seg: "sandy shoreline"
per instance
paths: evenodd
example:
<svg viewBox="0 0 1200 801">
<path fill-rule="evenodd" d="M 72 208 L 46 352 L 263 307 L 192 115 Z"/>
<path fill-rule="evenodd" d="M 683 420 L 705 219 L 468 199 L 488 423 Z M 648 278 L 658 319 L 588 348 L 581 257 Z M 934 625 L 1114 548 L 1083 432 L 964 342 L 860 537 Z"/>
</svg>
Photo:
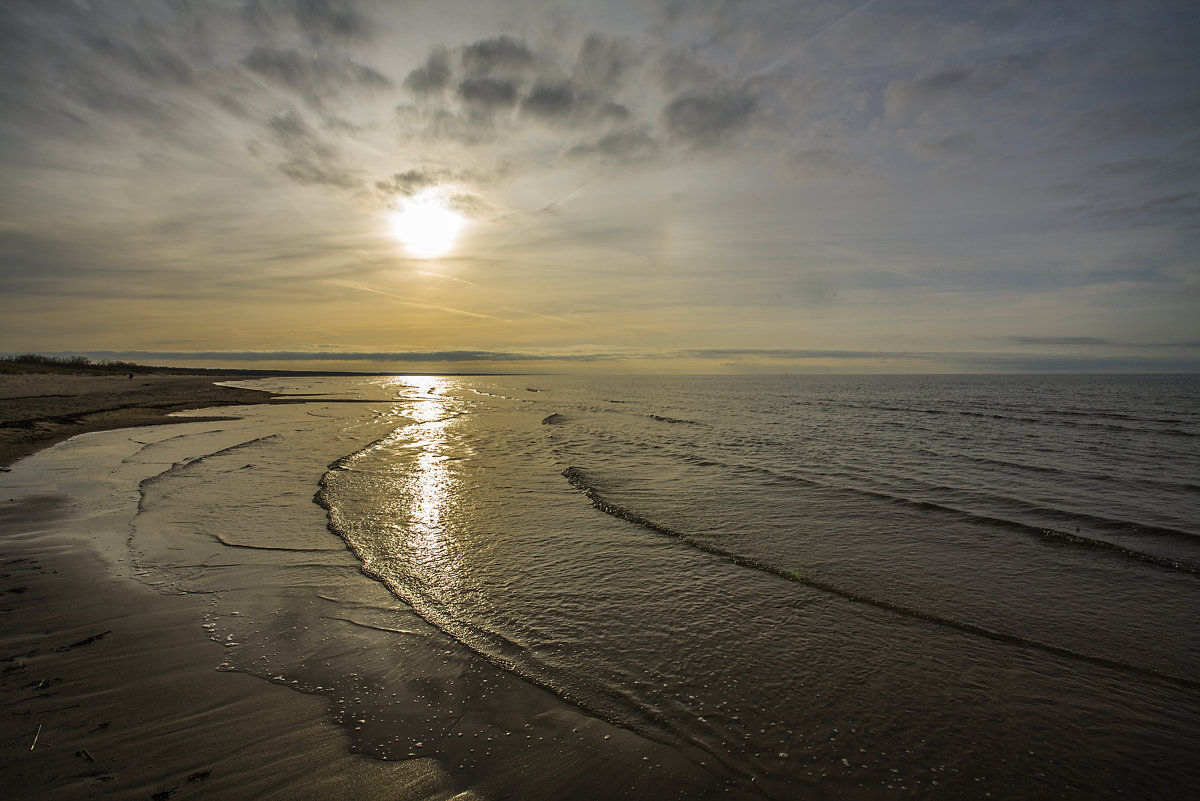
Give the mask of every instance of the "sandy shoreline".
<svg viewBox="0 0 1200 801">
<path fill-rule="evenodd" d="M 0 374 L 0 467 L 5 467 L 22 457 L 79 434 L 95 431 L 154 424 L 178 422 L 168 416 L 174 412 L 215 406 L 274 402 L 269 394 L 255 390 L 217 386 L 213 382 L 222 378 L 207 376 L 140 374 L 131 379 L 124 375 Z"/>
<path fill-rule="evenodd" d="M 72 519 L 67 498 L 45 495 L 0 500 L 0 691 L 5 711 L 0 718 L 0 774 L 8 798 L 169 798 L 408 799 L 491 798 L 562 799 L 751 797 L 726 785 L 676 751 L 590 717 L 548 693 L 498 669 L 451 657 L 424 638 L 405 638 L 402 647 L 382 630 L 354 626 L 346 635 L 346 663 L 332 667 L 352 672 L 355 660 L 386 653 L 402 674 L 394 686 L 404 688 L 414 704 L 422 697 L 452 697 L 462 707 L 456 735 L 418 749 L 430 737 L 419 717 L 398 713 L 388 718 L 389 735 L 415 743 L 412 758 L 388 762 L 355 753 L 356 736 L 332 719 L 332 700 L 242 673 L 217 670 L 226 651 L 203 634 L 204 600 L 198 596 L 167 595 L 130 579 L 112 565 L 96 537 L 123 542 L 123 518 Z M 267 393 L 211 386 L 212 378 L 157 376 L 144 378 L 17 376 L 0 381 L 0 419 L 22 424 L 4 429 L 3 462 L 84 431 L 163 422 L 166 412 L 223 404 L 271 401 Z M 371 581 L 381 605 L 404 606 Z M 288 605 L 283 588 L 263 587 Z"/>
</svg>

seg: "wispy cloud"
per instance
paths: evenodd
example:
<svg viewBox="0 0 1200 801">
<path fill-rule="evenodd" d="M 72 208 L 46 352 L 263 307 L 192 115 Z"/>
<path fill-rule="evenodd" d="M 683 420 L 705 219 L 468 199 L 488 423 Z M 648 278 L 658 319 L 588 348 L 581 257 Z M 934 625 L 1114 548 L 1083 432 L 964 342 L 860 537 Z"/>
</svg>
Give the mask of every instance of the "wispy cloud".
<svg viewBox="0 0 1200 801">
<path fill-rule="evenodd" d="M 428 309 L 465 317 L 480 319 L 503 320 L 498 316 L 480 313 L 427 302 L 419 299 L 398 294 L 385 289 L 358 282 L 341 279 L 323 279 L 324 283 L 335 286 L 339 286 L 359 291 L 383 296 L 395 303 L 415 308 Z"/>
</svg>

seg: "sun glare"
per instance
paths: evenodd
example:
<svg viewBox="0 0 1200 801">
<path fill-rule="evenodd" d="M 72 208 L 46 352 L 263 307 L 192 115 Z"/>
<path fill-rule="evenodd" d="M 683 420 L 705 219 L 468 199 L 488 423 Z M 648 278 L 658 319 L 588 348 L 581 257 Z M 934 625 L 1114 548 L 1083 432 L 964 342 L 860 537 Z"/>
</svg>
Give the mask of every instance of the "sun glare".
<svg viewBox="0 0 1200 801">
<path fill-rule="evenodd" d="M 410 199 L 399 209 L 391 214 L 389 221 L 392 233 L 412 255 L 421 258 L 436 258 L 445 254 L 452 248 L 465 221 L 462 215 L 447 206 L 443 198 L 433 194 L 425 194 Z"/>
</svg>

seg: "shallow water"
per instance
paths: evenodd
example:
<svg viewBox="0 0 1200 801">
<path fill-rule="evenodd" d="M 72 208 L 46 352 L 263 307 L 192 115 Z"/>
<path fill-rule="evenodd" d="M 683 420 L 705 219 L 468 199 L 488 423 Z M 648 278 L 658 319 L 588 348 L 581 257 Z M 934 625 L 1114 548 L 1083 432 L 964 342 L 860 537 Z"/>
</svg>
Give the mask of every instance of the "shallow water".
<svg viewBox="0 0 1200 801">
<path fill-rule="evenodd" d="M 387 732 L 391 664 L 352 670 L 331 656 L 344 649 L 346 621 L 440 654 L 445 665 L 465 666 L 462 648 L 611 722 L 675 747 L 722 778 L 767 797 L 1166 797 L 1197 785 L 1192 758 L 1200 738 L 1200 380 L 1194 377 L 861 377 L 649 378 L 498 377 L 294 379 L 254 383 L 283 392 L 325 394 L 302 406 L 255 407 L 239 423 L 151 436 L 121 463 L 139 467 L 139 504 L 129 548 L 149 580 L 212 598 L 211 634 L 230 644 L 226 665 L 331 696 L 360 748 L 377 755 L 404 759 L 415 745 Z M 454 694 L 428 707 L 424 725 L 440 738 L 465 702 Z M 391 591 L 392 602 L 353 589 L 359 568 Z M 287 588 L 291 609 L 255 603 L 262 585 Z"/>
</svg>

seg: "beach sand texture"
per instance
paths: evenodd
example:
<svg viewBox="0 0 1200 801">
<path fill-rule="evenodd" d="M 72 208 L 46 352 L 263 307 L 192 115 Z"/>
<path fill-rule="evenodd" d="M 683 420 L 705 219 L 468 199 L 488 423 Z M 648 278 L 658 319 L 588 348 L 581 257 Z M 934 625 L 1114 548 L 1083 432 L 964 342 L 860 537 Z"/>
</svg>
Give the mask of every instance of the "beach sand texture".
<svg viewBox="0 0 1200 801">
<path fill-rule="evenodd" d="M 271 396 L 260 391 L 215 385 L 214 378 L 201 376 L 137 374 L 132 379 L 124 375 L 0 374 L 0 467 L 7 466 L 17 459 L 75 435 L 92 431 L 173 422 L 168 416 L 175 412 L 212 406 L 269 401 Z"/>
</svg>

